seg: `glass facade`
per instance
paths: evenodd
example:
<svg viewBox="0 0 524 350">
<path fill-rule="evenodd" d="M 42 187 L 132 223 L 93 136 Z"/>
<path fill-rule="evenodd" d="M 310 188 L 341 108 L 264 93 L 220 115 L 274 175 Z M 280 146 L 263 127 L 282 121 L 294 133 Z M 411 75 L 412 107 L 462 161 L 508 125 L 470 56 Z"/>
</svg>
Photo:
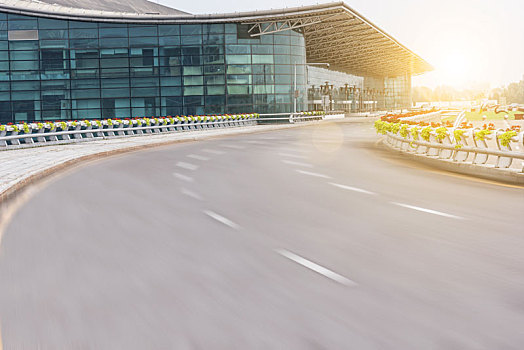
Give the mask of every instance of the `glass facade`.
<svg viewBox="0 0 524 350">
<path fill-rule="evenodd" d="M 307 100 L 305 61 L 305 42 L 302 34 L 292 30 L 251 38 L 247 32 L 248 26 L 230 23 L 222 24 L 137 24 L 105 23 L 58 20 L 0 13 L 0 123 L 26 121 L 140 117 L 145 116 L 188 115 L 234 113 L 260 113 L 289 112 L 293 111 L 294 85 L 299 89 L 297 111 L 306 110 Z"/>
</svg>

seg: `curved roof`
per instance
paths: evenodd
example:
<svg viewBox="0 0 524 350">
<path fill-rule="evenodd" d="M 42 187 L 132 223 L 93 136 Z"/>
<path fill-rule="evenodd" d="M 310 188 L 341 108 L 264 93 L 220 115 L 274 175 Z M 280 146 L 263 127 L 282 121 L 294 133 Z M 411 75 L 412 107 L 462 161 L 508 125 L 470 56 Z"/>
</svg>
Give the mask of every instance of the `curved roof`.
<svg viewBox="0 0 524 350">
<path fill-rule="evenodd" d="M 433 69 L 428 63 L 404 46 L 391 36 L 343 2 L 339 2 L 285 9 L 219 14 L 204 14 L 194 15 L 157 5 L 145 0 L 129 0 L 126 6 L 113 0 L 45 0 L 46 2 L 34 0 L 1 0 L 0 11 L 22 14 L 64 19 L 91 21 L 138 23 L 242 23 L 251 25 L 250 32 L 253 37 L 288 30 L 298 30 L 304 33 L 306 44 L 307 62 L 329 63 L 332 68 L 353 74 L 383 77 L 392 77 L 407 74 L 420 74 Z M 89 9 L 75 7 L 77 6 L 89 7 Z"/>
</svg>

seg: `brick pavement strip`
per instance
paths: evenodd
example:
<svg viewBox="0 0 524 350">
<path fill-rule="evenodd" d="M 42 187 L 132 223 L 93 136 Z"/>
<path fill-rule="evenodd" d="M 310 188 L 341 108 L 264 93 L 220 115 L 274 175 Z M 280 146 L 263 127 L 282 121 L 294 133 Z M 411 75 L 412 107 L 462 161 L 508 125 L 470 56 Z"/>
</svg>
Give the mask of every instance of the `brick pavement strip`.
<svg viewBox="0 0 524 350">
<path fill-rule="evenodd" d="M 46 176 L 77 163 L 110 155 L 180 142 L 212 138 L 223 136 L 267 131 L 307 125 L 311 125 L 312 123 L 284 125 L 264 125 L 230 128 L 168 133 L 153 135 L 145 135 L 116 138 L 77 143 L 0 151 L 0 202 L 5 201 L 25 186 Z"/>
</svg>

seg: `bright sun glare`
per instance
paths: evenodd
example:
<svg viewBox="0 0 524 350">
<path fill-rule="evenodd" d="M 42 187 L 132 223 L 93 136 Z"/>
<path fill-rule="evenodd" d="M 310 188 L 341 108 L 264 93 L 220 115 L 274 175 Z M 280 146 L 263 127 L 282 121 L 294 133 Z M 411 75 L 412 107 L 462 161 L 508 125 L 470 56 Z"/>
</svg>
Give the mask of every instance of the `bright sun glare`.
<svg viewBox="0 0 524 350">
<path fill-rule="evenodd" d="M 469 68 L 468 63 L 466 57 L 462 53 L 458 52 L 451 52 L 443 57 L 441 63 L 437 67 L 438 73 L 451 85 L 459 85 L 465 83 L 468 77 Z"/>
</svg>

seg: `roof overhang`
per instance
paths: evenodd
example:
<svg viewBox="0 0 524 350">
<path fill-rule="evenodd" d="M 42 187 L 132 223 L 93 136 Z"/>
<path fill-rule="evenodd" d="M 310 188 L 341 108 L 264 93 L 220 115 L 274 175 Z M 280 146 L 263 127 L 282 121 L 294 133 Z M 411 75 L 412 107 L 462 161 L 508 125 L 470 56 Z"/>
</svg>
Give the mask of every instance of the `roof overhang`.
<svg viewBox="0 0 524 350">
<path fill-rule="evenodd" d="M 72 8 L 39 2 L 23 0 L 4 0 L 0 5 L 0 11 L 20 14 L 73 20 L 133 23 L 242 23 L 251 25 L 250 29 L 253 37 L 288 30 L 299 30 L 305 35 L 307 59 L 309 63 L 330 63 L 330 68 L 357 75 L 383 77 L 394 77 L 408 74 L 414 75 L 433 70 L 432 66 L 343 2 L 274 10 L 217 14 L 192 15 L 188 14 L 174 15 L 124 13 Z"/>
</svg>

